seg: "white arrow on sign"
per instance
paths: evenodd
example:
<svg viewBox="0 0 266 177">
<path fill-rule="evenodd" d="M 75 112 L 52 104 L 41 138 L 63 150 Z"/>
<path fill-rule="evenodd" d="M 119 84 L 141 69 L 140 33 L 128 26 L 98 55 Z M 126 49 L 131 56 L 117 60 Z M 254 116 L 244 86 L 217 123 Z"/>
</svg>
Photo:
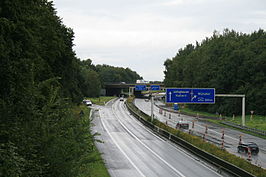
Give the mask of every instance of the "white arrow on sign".
<svg viewBox="0 0 266 177">
<path fill-rule="evenodd" d="M 198 98 L 196 97 L 198 96 L 194 95 L 191 100 L 192 101 L 194 100 L 192 99 Z"/>
<path fill-rule="evenodd" d="M 169 101 L 171 101 L 171 98 L 172 92 L 169 92 Z"/>
</svg>

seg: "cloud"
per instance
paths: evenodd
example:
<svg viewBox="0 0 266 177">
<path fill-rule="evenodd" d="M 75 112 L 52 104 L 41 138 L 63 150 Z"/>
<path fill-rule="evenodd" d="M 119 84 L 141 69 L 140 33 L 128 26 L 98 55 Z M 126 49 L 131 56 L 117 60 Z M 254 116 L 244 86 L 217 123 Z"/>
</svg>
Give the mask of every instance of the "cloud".
<svg viewBox="0 0 266 177">
<path fill-rule="evenodd" d="M 225 28 L 234 29 L 241 32 L 252 32 L 261 28 L 266 28 L 266 22 L 265 18 L 266 12 L 266 1 L 262 0 L 236 0 L 232 1 L 226 0 L 128 0 L 100 0 L 94 1 L 90 0 L 86 1 L 82 0 L 55 0 L 55 6 L 58 11 L 58 15 L 62 17 L 65 24 L 74 29 L 75 34 L 74 47 L 78 57 L 82 59 L 91 58 L 93 62 L 98 64 L 102 63 L 118 66 L 125 66 L 137 71 L 147 80 L 163 80 L 163 64 L 166 58 L 170 58 L 174 57 L 179 49 L 190 43 L 194 43 L 212 35 L 213 30 L 221 31 Z"/>
<path fill-rule="evenodd" d="M 179 5 L 185 3 L 185 1 L 183 0 L 173 0 L 171 1 L 166 1 L 162 3 L 161 4 L 161 5 L 166 6 L 172 6 Z"/>
</svg>

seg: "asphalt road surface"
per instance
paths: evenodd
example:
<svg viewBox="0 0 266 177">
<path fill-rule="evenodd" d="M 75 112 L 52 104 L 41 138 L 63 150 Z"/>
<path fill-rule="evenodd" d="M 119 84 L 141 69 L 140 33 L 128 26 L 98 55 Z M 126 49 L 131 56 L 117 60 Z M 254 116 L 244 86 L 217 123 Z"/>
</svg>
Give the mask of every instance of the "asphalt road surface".
<svg viewBox="0 0 266 177">
<path fill-rule="evenodd" d="M 242 135 L 242 142 L 254 142 L 259 145 L 260 151 L 258 155 L 252 155 L 251 158 L 252 159 L 251 163 L 266 168 L 266 140 L 258 137 L 254 136 L 235 130 L 229 128 L 225 128 L 217 125 L 209 123 L 205 121 L 198 120 L 194 117 L 184 115 L 175 113 L 165 112 L 164 110 L 162 114 L 159 113 L 159 107 L 153 106 L 155 118 L 162 122 L 166 123 L 170 126 L 175 127 L 177 122 L 180 120 L 186 120 L 190 122 L 190 129 L 193 134 L 202 137 L 205 133 L 205 139 L 210 142 L 220 147 L 222 146 L 222 133 L 224 130 L 224 146 L 227 151 L 245 159 L 249 156 L 245 153 L 238 153 L 237 148 L 239 141 L 239 136 Z M 141 110 L 147 114 L 151 115 L 151 102 L 143 99 L 135 99 L 135 105 Z M 158 105 L 163 104 L 162 102 L 154 102 Z M 192 121 L 194 121 L 194 128 L 192 128 Z M 206 131 L 206 125 L 207 127 L 207 134 Z M 187 132 L 189 130 L 183 130 Z"/>
<path fill-rule="evenodd" d="M 98 106 L 94 107 L 94 112 L 92 115 L 93 123 L 92 132 L 101 134 L 96 137 L 104 143 L 96 143 L 97 147 L 101 153 L 109 172 L 112 177 L 158 177 L 170 177 L 175 176 L 186 177 L 191 177 L 195 176 L 199 177 L 229 176 L 223 172 L 221 174 L 217 173 L 217 169 L 208 164 L 168 141 L 159 137 L 151 132 L 133 117 L 129 113 L 126 108 L 123 101 L 116 100 L 108 103 L 106 106 Z"/>
</svg>

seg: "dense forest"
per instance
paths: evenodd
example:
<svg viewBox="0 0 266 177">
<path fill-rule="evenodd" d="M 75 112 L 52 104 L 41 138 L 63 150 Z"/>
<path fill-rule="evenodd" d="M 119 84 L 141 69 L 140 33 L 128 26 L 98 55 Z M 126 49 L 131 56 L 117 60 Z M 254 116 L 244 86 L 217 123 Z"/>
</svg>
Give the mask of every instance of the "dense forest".
<svg viewBox="0 0 266 177">
<path fill-rule="evenodd" d="M 107 83 L 114 83 L 123 82 L 130 83 L 134 83 L 137 81 L 135 80 L 143 79 L 135 72 L 128 68 L 125 69 L 121 67 L 115 67 L 107 65 L 96 65 L 96 71 L 99 73 L 101 82 L 102 84 Z"/>
<path fill-rule="evenodd" d="M 116 67 L 104 64 L 102 65 L 96 65 L 96 66 L 92 64 L 92 60 L 89 59 L 80 61 L 79 60 L 81 73 L 82 77 L 80 77 L 82 85 L 80 87 L 84 96 L 88 97 L 92 97 L 99 96 L 100 91 L 101 87 L 104 87 L 104 84 L 109 83 L 118 83 L 122 82 L 129 83 L 135 83 L 137 79 L 142 79 L 142 77 L 134 71 L 133 71 L 129 68 Z"/>
<path fill-rule="evenodd" d="M 212 36 L 213 37 L 207 38 L 200 43 L 196 42 L 196 45 L 189 44 L 184 48 L 179 50 L 176 56 L 171 59 L 167 59 L 164 64 L 165 66 L 165 78 L 164 82 L 167 87 L 208 88 L 216 88 L 216 93 L 225 94 L 246 94 L 246 112 L 249 113 L 252 109 L 257 114 L 262 115 L 266 115 L 266 35 L 265 31 L 261 29 L 250 34 L 244 34 L 236 32 L 232 30 L 225 29 L 221 35 L 216 30 Z M 188 105 L 193 109 L 206 111 L 214 113 L 220 113 L 229 115 L 236 114 L 240 114 L 241 110 L 241 98 L 224 98 L 216 97 L 216 103 L 213 105 Z"/>
<path fill-rule="evenodd" d="M 72 48 L 74 36 L 73 30 L 65 26 L 57 15 L 53 3 L 47 0 L 0 0 L 0 7 L 0 117 L 1 124 L 0 139 L 0 176 L 9 176 L 7 177 L 20 176 L 34 177 L 41 176 L 90 176 L 90 173 L 85 170 L 89 163 L 96 160 L 94 157 L 95 149 L 93 145 L 94 136 L 89 133 L 90 123 L 79 119 L 73 112 L 73 107 L 81 102 L 84 96 L 88 96 L 95 97 L 99 96 L 102 82 L 105 82 L 105 71 L 99 66 L 94 66 L 91 60 L 81 60 L 77 58 Z M 131 81 L 140 76 L 129 69 L 118 69 L 108 66 L 112 71 L 118 70 L 115 77 L 109 74 L 109 79 L 116 78 L 116 81 Z"/>
</svg>

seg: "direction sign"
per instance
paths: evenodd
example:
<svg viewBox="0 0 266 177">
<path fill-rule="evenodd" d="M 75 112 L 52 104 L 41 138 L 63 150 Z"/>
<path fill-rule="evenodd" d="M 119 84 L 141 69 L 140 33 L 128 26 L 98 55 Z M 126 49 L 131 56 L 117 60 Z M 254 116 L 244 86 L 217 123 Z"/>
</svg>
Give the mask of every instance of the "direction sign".
<svg viewBox="0 0 266 177">
<path fill-rule="evenodd" d="M 150 90 L 160 90 L 160 85 L 151 85 L 150 88 Z"/>
<path fill-rule="evenodd" d="M 215 89 L 213 88 L 169 88 L 167 89 L 166 90 L 166 102 L 169 103 L 207 103 L 211 104 L 215 103 Z"/>
<path fill-rule="evenodd" d="M 147 89 L 146 90 L 146 85 L 135 85 L 135 91 L 146 91 Z"/>
</svg>

